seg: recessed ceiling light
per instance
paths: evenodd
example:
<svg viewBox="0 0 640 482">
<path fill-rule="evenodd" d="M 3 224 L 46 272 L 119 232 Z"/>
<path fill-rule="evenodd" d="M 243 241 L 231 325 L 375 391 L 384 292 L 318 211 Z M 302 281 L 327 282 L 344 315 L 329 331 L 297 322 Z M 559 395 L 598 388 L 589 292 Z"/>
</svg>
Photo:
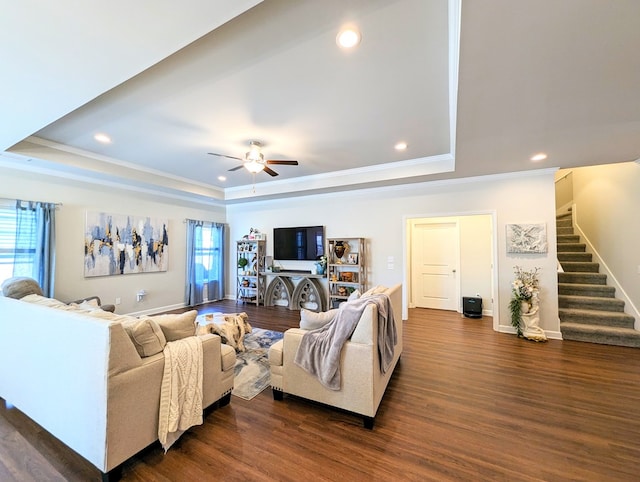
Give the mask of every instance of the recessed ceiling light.
<svg viewBox="0 0 640 482">
<path fill-rule="evenodd" d="M 535 162 L 537 161 L 541 161 L 547 159 L 547 154 L 543 153 L 538 153 L 530 157 L 530 160 Z"/>
<path fill-rule="evenodd" d="M 217 179 L 220 181 L 226 181 L 227 178 L 226 177 L 221 175 L 220 177 L 219 175 Z"/>
<path fill-rule="evenodd" d="M 355 47 L 360 43 L 361 39 L 361 35 L 358 29 L 352 26 L 350 26 L 342 29 L 338 34 L 336 40 L 337 45 L 341 48 L 349 49 Z"/>
<path fill-rule="evenodd" d="M 403 141 L 396 143 L 394 147 L 395 149 L 400 151 L 402 150 L 406 150 L 408 146 L 406 142 L 401 142 Z"/>
<path fill-rule="evenodd" d="M 94 139 L 99 142 L 105 144 L 111 143 L 112 142 L 111 138 L 107 135 L 103 133 L 99 133 L 94 135 Z"/>
</svg>

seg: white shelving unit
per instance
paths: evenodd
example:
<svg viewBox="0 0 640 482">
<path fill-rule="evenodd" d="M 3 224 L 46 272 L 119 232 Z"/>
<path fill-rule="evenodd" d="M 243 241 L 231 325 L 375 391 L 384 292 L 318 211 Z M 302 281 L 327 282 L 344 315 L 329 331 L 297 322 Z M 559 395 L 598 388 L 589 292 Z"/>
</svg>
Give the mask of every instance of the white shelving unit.
<svg viewBox="0 0 640 482">
<path fill-rule="evenodd" d="M 365 245 L 365 238 L 327 238 L 327 249 L 326 253 L 328 260 L 327 268 L 329 293 L 329 308 L 334 308 L 347 299 L 352 292 L 357 289 L 362 293 L 366 290 L 366 268 Z M 344 253 L 340 256 L 340 245 L 344 246 Z"/>
<path fill-rule="evenodd" d="M 252 303 L 258 305 L 264 305 L 265 299 L 266 279 L 264 275 L 266 258 L 266 240 L 242 240 L 237 242 L 237 291 L 236 302 Z"/>
</svg>

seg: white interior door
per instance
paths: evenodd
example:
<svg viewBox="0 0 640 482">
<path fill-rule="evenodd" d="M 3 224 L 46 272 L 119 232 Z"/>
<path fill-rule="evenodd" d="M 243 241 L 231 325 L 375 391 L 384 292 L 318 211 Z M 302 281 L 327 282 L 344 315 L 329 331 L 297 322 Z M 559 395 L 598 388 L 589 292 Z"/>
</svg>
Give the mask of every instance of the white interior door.
<svg viewBox="0 0 640 482">
<path fill-rule="evenodd" d="M 419 307 L 458 311 L 458 297 L 459 233 L 458 221 L 429 223 L 417 221 L 413 223 L 411 247 L 412 245 L 412 299 L 414 306 Z"/>
</svg>

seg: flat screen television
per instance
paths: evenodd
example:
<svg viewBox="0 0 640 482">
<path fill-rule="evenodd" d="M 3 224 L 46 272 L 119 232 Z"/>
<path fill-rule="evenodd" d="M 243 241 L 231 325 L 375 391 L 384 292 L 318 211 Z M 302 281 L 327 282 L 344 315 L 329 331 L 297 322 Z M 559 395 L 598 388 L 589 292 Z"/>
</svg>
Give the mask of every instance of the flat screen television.
<svg viewBox="0 0 640 482">
<path fill-rule="evenodd" d="M 273 232 L 274 254 L 274 260 L 297 260 L 302 261 L 309 260 L 314 261 L 320 256 L 324 254 L 324 226 L 308 226 L 306 227 L 296 227 L 274 228 Z"/>
</svg>

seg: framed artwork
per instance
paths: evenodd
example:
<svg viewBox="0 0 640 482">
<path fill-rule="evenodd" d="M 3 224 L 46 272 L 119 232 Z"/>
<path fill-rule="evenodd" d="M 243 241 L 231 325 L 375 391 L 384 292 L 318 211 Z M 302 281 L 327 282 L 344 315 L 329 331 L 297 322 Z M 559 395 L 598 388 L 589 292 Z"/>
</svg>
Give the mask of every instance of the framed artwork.
<svg viewBox="0 0 640 482">
<path fill-rule="evenodd" d="M 541 224 L 507 224 L 506 229 L 507 253 L 532 254 L 547 253 L 547 241 L 546 224 Z"/>
<path fill-rule="evenodd" d="M 93 212 L 87 212 L 85 228 L 84 277 L 106 276 L 138 273 L 167 271 L 168 263 L 168 223 L 167 219 Z"/>
<path fill-rule="evenodd" d="M 347 255 L 347 263 L 350 264 L 357 264 L 358 262 L 358 254 L 356 253 L 352 253 Z"/>
</svg>

